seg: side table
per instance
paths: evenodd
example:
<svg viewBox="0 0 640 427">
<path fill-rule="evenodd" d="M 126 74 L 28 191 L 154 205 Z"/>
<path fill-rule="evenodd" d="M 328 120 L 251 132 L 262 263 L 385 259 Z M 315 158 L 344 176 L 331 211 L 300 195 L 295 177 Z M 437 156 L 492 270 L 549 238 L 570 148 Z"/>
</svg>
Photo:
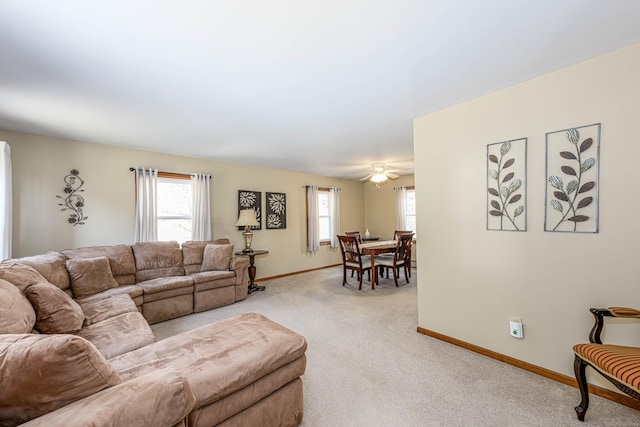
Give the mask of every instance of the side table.
<svg viewBox="0 0 640 427">
<path fill-rule="evenodd" d="M 256 255 L 262 255 L 270 253 L 266 250 L 252 250 L 248 252 L 241 251 L 235 252 L 235 255 L 240 256 L 245 256 L 249 258 L 250 264 L 248 268 L 249 281 L 248 292 L 250 294 L 256 291 L 263 291 L 266 289 L 265 286 L 259 286 L 255 284 L 256 268 L 254 264 Z"/>
</svg>

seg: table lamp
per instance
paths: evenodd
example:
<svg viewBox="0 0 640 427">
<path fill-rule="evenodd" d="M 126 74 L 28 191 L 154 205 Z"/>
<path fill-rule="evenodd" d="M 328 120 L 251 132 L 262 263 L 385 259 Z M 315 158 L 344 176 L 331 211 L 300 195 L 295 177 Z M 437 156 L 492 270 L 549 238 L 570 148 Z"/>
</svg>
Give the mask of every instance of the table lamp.
<svg viewBox="0 0 640 427">
<path fill-rule="evenodd" d="M 251 246 L 253 234 L 250 227 L 255 227 L 260 226 L 256 218 L 255 211 L 254 209 L 244 209 L 240 211 L 238 219 L 235 225 L 239 227 L 245 226 L 244 230 L 242 234 L 244 239 L 245 247 L 242 252 L 252 252 Z"/>
</svg>

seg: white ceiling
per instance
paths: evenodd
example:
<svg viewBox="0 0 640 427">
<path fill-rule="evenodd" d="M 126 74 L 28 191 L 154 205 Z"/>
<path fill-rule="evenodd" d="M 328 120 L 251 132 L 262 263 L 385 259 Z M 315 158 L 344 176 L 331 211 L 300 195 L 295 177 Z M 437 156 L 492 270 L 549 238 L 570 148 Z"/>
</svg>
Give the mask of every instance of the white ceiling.
<svg viewBox="0 0 640 427">
<path fill-rule="evenodd" d="M 412 118 L 467 100 L 640 41 L 640 1 L 634 0 L 387 0 L 218 0 L 122 0 L 100 1 L 44 0 L 0 0 L 0 129 L 27 132 L 71 139 L 338 177 L 356 177 L 373 162 L 383 161 L 397 168 L 413 168 Z"/>
</svg>

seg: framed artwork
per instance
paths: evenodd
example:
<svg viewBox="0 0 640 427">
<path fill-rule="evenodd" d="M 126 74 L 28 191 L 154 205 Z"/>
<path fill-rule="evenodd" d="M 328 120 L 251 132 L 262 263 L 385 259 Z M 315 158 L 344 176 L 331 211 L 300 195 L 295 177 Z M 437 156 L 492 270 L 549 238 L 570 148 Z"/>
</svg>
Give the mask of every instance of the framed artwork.
<svg viewBox="0 0 640 427">
<path fill-rule="evenodd" d="M 546 133 L 546 176 L 545 199 L 545 231 L 558 232 L 569 232 L 598 233 L 599 226 L 598 211 L 598 206 L 600 123 Z"/>
<path fill-rule="evenodd" d="M 266 192 L 266 229 L 286 229 L 286 194 L 282 193 Z"/>
<path fill-rule="evenodd" d="M 262 229 L 262 222 L 261 199 L 261 192 L 257 191 L 239 190 L 238 193 L 238 215 L 241 210 L 250 208 L 254 209 L 259 226 L 251 227 L 251 229 L 260 230 Z M 245 227 L 238 227 L 239 230 L 243 230 Z"/>
<path fill-rule="evenodd" d="M 487 145 L 487 205 L 486 224 L 487 230 L 510 231 L 526 231 L 526 186 L 527 138 L 495 143 Z"/>
</svg>

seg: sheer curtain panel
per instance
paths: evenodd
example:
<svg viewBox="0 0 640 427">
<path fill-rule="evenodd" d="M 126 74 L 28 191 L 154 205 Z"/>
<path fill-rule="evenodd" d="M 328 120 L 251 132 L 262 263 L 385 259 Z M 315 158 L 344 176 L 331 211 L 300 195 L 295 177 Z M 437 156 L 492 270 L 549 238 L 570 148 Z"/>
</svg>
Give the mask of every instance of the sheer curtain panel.
<svg viewBox="0 0 640 427">
<path fill-rule="evenodd" d="M 320 250 L 319 227 L 319 216 L 318 193 L 318 186 L 307 186 L 308 221 L 307 226 L 308 235 L 307 238 L 307 251 L 313 253 Z"/>
<path fill-rule="evenodd" d="M 192 240 L 201 241 L 207 241 L 211 240 L 210 189 L 210 180 L 211 176 L 207 174 L 191 174 L 193 200 L 192 213 Z"/>
<path fill-rule="evenodd" d="M 406 207 L 407 203 L 407 186 L 401 186 L 399 187 L 395 187 L 396 205 L 396 230 L 406 230 L 407 228 L 406 215 L 407 211 Z"/>
<path fill-rule="evenodd" d="M 154 169 L 136 168 L 136 201 L 135 224 L 135 231 L 134 242 L 148 242 L 157 240 L 157 186 L 158 170 Z"/>
<path fill-rule="evenodd" d="M 0 201 L 1 205 L 0 210 L 0 222 L 2 226 L 0 233 L 0 260 L 11 258 L 12 254 L 12 180 L 11 157 L 11 153 L 9 144 L 0 140 Z"/>
<path fill-rule="evenodd" d="M 331 234 L 330 247 L 335 248 L 339 246 L 339 241 L 337 235 L 340 234 L 340 197 L 341 189 L 336 187 L 330 187 L 330 198 L 331 220 Z"/>
</svg>

